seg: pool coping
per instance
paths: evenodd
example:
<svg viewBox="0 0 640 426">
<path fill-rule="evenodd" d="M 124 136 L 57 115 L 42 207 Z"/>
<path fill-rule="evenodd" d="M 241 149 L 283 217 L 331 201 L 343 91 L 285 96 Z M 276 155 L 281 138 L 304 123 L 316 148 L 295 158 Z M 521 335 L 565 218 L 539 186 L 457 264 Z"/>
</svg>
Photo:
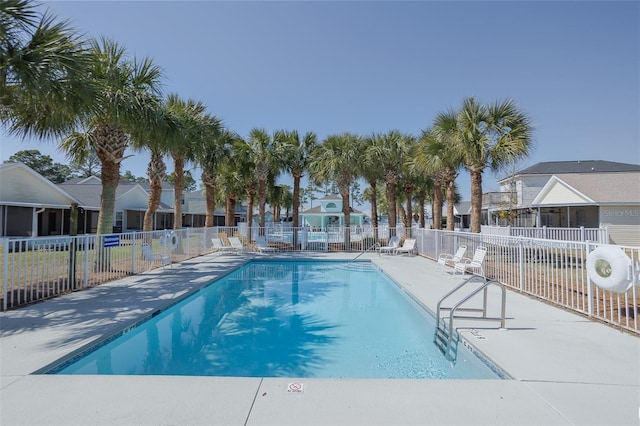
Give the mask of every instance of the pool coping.
<svg viewBox="0 0 640 426">
<path fill-rule="evenodd" d="M 242 255 L 206 255 L 164 270 L 160 269 L 0 314 L 0 424 L 427 424 L 637 424 L 640 391 L 639 338 L 509 290 L 506 333 L 489 324 L 470 325 L 462 334 L 471 346 L 498 364 L 513 380 L 417 380 L 351 379 L 195 378 L 156 376 L 59 376 L 30 374 L 126 324 L 152 313 L 202 288 L 206 283 L 253 259 L 299 258 L 292 254 Z M 434 261 L 419 257 L 368 254 L 360 258 L 372 261 L 433 313 L 437 299 L 461 279 L 439 271 Z M 321 253 L 300 258 L 351 260 L 355 253 L 333 254 Z M 290 383 L 304 383 L 303 393 L 286 392 Z M 63 390 L 65 395 L 32 409 L 34 401 L 48 401 Z M 565 342 L 566 348 L 558 348 L 558 342 Z"/>
</svg>

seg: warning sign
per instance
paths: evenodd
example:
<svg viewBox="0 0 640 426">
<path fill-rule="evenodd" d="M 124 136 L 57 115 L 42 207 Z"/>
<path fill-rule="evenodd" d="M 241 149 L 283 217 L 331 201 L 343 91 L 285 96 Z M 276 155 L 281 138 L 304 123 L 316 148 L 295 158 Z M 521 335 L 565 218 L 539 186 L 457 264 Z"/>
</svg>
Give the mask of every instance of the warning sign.
<svg viewBox="0 0 640 426">
<path fill-rule="evenodd" d="M 287 392 L 290 393 L 303 393 L 304 389 L 304 385 L 301 383 L 289 383 L 287 387 Z"/>
</svg>

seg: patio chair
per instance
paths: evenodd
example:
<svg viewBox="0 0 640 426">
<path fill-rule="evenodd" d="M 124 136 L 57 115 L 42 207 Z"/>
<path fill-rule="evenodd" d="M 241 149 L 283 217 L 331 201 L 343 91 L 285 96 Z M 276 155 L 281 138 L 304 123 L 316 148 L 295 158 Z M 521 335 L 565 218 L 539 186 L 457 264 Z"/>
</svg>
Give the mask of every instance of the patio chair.
<svg viewBox="0 0 640 426">
<path fill-rule="evenodd" d="M 401 247 L 398 247 L 393 250 L 393 254 L 405 253 L 410 254 L 415 253 L 413 252 L 417 249 L 415 247 L 416 239 L 406 239 Z"/>
<path fill-rule="evenodd" d="M 458 249 L 454 255 L 446 253 L 441 253 L 438 258 L 437 264 L 442 266 L 442 274 L 444 271 L 447 266 L 454 267 L 456 263 L 460 262 L 466 252 L 468 246 L 464 245 L 459 245 Z"/>
<path fill-rule="evenodd" d="M 152 248 L 147 244 L 143 244 L 141 247 L 143 255 L 144 260 L 147 261 L 152 262 L 149 269 L 151 269 L 156 262 L 160 262 L 160 263 L 163 268 L 168 264 L 172 269 L 172 262 L 171 257 L 167 254 L 153 253 Z"/>
<path fill-rule="evenodd" d="M 230 243 L 231 247 L 236 253 L 240 253 L 245 251 L 245 248 L 239 238 L 235 237 L 229 237 L 228 239 Z"/>
<path fill-rule="evenodd" d="M 487 252 L 487 248 L 483 246 L 478 246 L 475 251 L 472 259 L 463 258 L 455 264 L 454 269 L 454 276 L 459 272 L 463 275 L 469 270 L 479 270 L 482 277 L 485 277 L 484 268 L 483 263 Z"/>
<path fill-rule="evenodd" d="M 389 253 L 392 254 L 393 250 L 399 247 L 400 240 L 398 236 L 394 235 L 389 238 L 387 246 L 383 246 L 377 249 L 379 254 L 385 253 Z"/>
<path fill-rule="evenodd" d="M 212 252 L 228 252 L 237 250 L 234 247 L 225 245 L 220 238 L 211 238 L 212 244 Z"/>
<path fill-rule="evenodd" d="M 256 246 L 256 251 L 260 253 L 275 252 L 277 251 L 277 249 L 273 247 L 268 246 L 265 236 L 256 236 L 255 240 Z"/>
</svg>

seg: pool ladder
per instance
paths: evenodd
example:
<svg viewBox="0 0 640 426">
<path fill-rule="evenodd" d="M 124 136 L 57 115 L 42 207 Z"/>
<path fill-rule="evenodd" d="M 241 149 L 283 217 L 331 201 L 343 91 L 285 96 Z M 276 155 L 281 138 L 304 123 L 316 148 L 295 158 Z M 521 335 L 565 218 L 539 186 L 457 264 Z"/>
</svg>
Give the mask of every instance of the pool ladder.
<svg viewBox="0 0 640 426">
<path fill-rule="evenodd" d="M 348 264 L 350 264 L 367 252 L 375 248 L 379 248 L 380 246 L 381 245 L 377 242 L 375 243 L 365 250 L 364 250 L 351 260 Z"/>
<path fill-rule="evenodd" d="M 500 329 L 505 329 L 505 314 L 506 292 L 505 286 L 497 280 L 486 280 L 483 277 L 474 275 L 464 281 L 442 297 L 437 304 L 436 319 L 436 327 L 434 335 L 434 343 L 440 350 L 448 360 L 455 361 L 457 356 L 457 348 L 459 336 L 453 325 L 455 319 L 490 321 L 500 321 Z M 487 290 L 490 285 L 497 285 L 501 290 L 501 313 L 500 317 L 487 317 L 487 298 L 488 294 Z M 466 294 L 451 306 L 442 306 L 443 301 L 459 291 L 469 284 L 478 280 L 482 280 L 482 284 Z M 461 307 L 480 291 L 483 291 L 483 302 L 481 308 Z M 481 316 L 473 315 L 460 315 L 456 312 L 472 312 L 481 313 Z M 448 311 L 448 316 L 445 312 L 441 317 L 441 311 Z"/>
</svg>

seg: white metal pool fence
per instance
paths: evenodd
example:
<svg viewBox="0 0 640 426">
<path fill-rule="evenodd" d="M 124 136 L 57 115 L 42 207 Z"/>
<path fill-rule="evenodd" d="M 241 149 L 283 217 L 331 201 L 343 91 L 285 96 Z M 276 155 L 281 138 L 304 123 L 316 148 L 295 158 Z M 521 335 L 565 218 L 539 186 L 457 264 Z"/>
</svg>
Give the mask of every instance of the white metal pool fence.
<svg viewBox="0 0 640 426">
<path fill-rule="evenodd" d="M 640 247 L 618 247 L 628 255 L 636 269 L 633 276 L 634 286 L 624 293 L 605 291 L 595 286 L 589 278 L 586 266 L 587 253 L 600 244 L 588 242 L 519 237 L 398 227 L 394 232 L 387 227 L 352 226 L 347 233 L 343 227 L 324 230 L 285 227 L 249 228 L 241 227 L 187 228 L 173 231 L 131 232 L 104 236 L 88 235 L 73 237 L 50 237 L 0 240 L 1 265 L 3 290 L 1 307 L 5 310 L 65 293 L 82 289 L 127 276 L 141 273 L 155 267 L 163 267 L 163 262 L 143 257 L 142 244 L 148 244 L 154 254 L 170 257 L 173 263 L 213 252 L 211 238 L 221 238 L 225 244 L 229 244 L 228 237 L 237 236 L 247 251 L 254 250 L 256 235 L 265 236 L 268 245 L 282 252 L 299 251 L 327 251 L 360 253 L 386 245 L 390 235 L 416 238 L 418 254 L 436 260 L 441 253 L 454 253 L 460 245 L 466 245 L 469 258 L 480 244 L 488 249 L 484 264 L 486 278 L 497 280 L 515 290 L 534 296 L 551 303 L 639 334 L 638 266 L 640 262 Z"/>
<path fill-rule="evenodd" d="M 488 234 L 508 236 L 569 241 L 577 241 L 586 242 L 588 241 L 602 243 L 609 243 L 609 237 L 608 228 L 604 227 L 598 228 L 588 228 L 582 227 L 574 228 L 552 227 L 525 227 L 503 226 L 494 226 L 482 225 L 481 230 L 482 234 Z"/>
</svg>

